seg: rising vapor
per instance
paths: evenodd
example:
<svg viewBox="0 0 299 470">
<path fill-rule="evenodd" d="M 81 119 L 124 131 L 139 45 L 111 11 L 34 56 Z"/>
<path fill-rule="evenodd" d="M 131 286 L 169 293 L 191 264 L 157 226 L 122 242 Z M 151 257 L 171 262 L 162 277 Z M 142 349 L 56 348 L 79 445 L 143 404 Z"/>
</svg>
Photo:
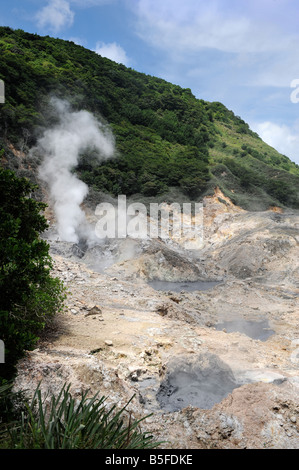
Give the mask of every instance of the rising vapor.
<svg viewBox="0 0 299 470">
<path fill-rule="evenodd" d="M 80 181 L 72 171 L 78 164 L 79 158 L 83 151 L 90 150 L 95 150 L 99 161 L 112 157 L 115 149 L 113 135 L 106 126 L 102 124 L 90 113 L 86 111 L 72 111 L 68 102 L 53 97 L 51 104 L 54 108 L 59 119 L 58 124 L 44 132 L 43 136 L 38 140 L 37 149 L 43 157 L 43 161 L 39 169 L 39 176 L 48 186 L 56 217 L 59 238 L 63 241 L 77 243 L 83 238 L 88 242 L 94 237 L 91 229 L 80 206 L 88 192 L 88 187 L 84 182 Z"/>
</svg>

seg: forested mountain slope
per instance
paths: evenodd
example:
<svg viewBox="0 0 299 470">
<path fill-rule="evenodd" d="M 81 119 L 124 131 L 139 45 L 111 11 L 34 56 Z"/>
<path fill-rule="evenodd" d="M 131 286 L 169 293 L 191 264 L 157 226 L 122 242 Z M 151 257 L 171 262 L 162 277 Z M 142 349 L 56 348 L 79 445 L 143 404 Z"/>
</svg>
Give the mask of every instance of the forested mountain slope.
<svg viewBox="0 0 299 470">
<path fill-rule="evenodd" d="M 100 191 L 115 195 L 119 194 L 134 195 L 144 199 L 153 198 L 164 200 L 200 200 L 203 195 L 211 194 L 217 186 L 235 203 L 249 210 L 267 209 L 271 205 L 299 208 L 299 166 L 263 142 L 242 119 L 218 102 L 211 103 L 194 97 L 190 89 L 184 89 L 158 78 L 143 74 L 116 63 L 72 42 L 27 33 L 21 30 L 13 30 L 7 27 L 0 27 L 0 77 L 5 83 L 6 102 L 0 106 L 0 152 L 3 166 L 11 168 L 21 175 L 35 180 L 36 162 L 30 160 L 29 150 L 44 130 L 56 121 L 48 106 L 49 97 L 54 96 L 68 100 L 75 109 L 86 109 L 110 125 L 116 138 L 116 157 L 100 164 L 90 152 L 83 155 L 76 170 L 82 180 L 86 182 L 95 194 Z"/>
</svg>

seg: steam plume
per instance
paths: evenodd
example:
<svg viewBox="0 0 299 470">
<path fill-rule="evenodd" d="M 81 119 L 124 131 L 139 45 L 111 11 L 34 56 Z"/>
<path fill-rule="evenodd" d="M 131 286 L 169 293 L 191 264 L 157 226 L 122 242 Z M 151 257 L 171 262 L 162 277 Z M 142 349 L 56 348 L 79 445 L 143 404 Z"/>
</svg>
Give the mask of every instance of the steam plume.
<svg viewBox="0 0 299 470">
<path fill-rule="evenodd" d="M 83 237 L 88 241 L 92 234 L 84 213 L 80 206 L 88 192 L 88 186 L 77 178 L 71 171 L 77 166 L 80 154 L 88 149 L 96 151 L 99 162 L 112 156 L 114 152 L 114 139 L 112 133 L 90 113 L 86 111 L 72 111 L 68 102 L 53 98 L 51 103 L 57 113 L 59 120 L 58 124 L 50 129 L 46 130 L 38 142 L 38 150 L 45 157 L 39 169 L 39 177 L 48 184 L 51 198 L 53 202 L 58 228 L 58 233 L 61 240 L 76 243 Z"/>
</svg>

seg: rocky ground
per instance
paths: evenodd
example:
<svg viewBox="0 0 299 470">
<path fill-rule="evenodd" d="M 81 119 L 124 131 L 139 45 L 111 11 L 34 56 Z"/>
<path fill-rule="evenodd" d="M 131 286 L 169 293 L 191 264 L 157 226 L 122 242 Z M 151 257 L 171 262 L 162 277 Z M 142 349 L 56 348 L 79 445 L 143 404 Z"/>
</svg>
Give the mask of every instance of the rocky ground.
<svg viewBox="0 0 299 470">
<path fill-rule="evenodd" d="M 262 213 L 246 212 L 234 206 L 219 192 L 213 197 L 204 200 L 204 244 L 201 250 L 187 252 L 180 244 L 158 240 L 114 240 L 85 251 L 78 246 L 50 239 L 51 251 L 55 264 L 54 275 L 64 280 L 69 293 L 65 312 L 58 315 L 53 326 L 34 351 L 28 353 L 20 363 L 16 386 L 31 390 L 41 381 L 43 390 L 57 391 L 65 381 L 71 384 L 71 391 L 78 396 L 85 389 L 107 396 L 107 406 L 116 403 L 121 407 L 134 395 L 128 409 L 136 417 L 153 414 L 143 422 L 143 428 L 152 432 L 158 440 L 168 441 L 160 446 L 168 449 L 253 448 L 299 449 L 299 333 L 299 214 L 294 211 L 282 211 L 274 208 Z M 155 290 L 147 281 L 152 280 L 186 282 L 186 289 Z M 190 291 L 188 281 L 217 280 L 210 289 Z"/>
</svg>

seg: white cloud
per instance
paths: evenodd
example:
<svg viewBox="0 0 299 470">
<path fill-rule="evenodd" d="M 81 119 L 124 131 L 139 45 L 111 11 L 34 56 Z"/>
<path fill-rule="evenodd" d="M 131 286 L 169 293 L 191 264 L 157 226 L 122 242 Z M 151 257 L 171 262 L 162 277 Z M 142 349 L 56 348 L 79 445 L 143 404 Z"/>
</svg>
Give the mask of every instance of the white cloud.
<svg viewBox="0 0 299 470">
<path fill-rule="evenodd" d="M 281 153 L 289 157 L 293 161 L 299 165 L 299 120 L 291 127 L 284 125 L 279 125 L 269 121 L 260 123 L 255 123 L 250 126 L 253 131 L 257 132 L 261 139 L 277 150 Z"/>
<path fill-rule="evenodd" d="M 68 38 L 66 38 L 66 40 L 74 42 L 76 45 L 80 45 L 84 47 L 87 47 L 87 40 L 85 38 L 75 37 L 77 36 L 72 36 Z"/>
<path fill-rule="evenodd" d="M 191 68 L 191 58 L 195 67 L 200 67 L 201 58 L 203 51 L 216 51 L 226 57 L 230 64 L 230 72 L 235 75 L 247 73 L 247 84 L 253 86 L 289 86 L 289 82 L 297 76 L 299 34 L 296 30 L 288 29 L 288 23 L 292 14 L 288 8 L 292 0 L 283 0 L 288 17 L 280 21 L 282 14 L 281 5 L 273 0 L 245 0 L 208 0 L 163 0 L 163 2 L 154 2 L 150 0 L 138 0 L 133 10 L 136 16 L 136 32 L 144 41 L 167 54 L 168 62 L 180 62 Z"/>
<path fill-rule="evenodd" d="M 203 48 L 216 49 L 223 52 L 241 53 L 264 52 L 282 50 L 291 45 L 291 38 L 280 33 L 274 25 L 268 24 L 264 21 L 255 21 L 246 15 L 246 12 L 237 14 L 231 8 L 227 10 L 216 0 L 205 1 L 201 0 L 190 0 L 182 2 L 177 0 L 166 0 L 154 3 L 150 0 L 139 0 L 136 12 L 139 20 L 138 33 L 144 39 L 162 48 L 172 48 L 181 51 L 199 51 Z"/>
<path fill-rule="evenodd" d="M 109 58 L 110 59 L 118 63 L 122 63 L 124 65 L 128 66 L 129 64 L 129 60 L 125 51 L 122 47 L 115 42 L 111 43 L 97 42 L 95 52 L 103 57 Z"/>
<path fill-rule="evenodd" d="M 74 19 L 74 12 L 71 10 L 69 2 L 65 0 L 50 0 L 48 4 L 40 10 L 37 13 L 35 17 L 38 27 L 42 29 L 48 29 L 52 32 L 56 33 L 64 28 L 70 27 L 73 23 Z"/>
<path fill-rule="evenodd" d="M 100 6 L 112 3 L 113 3 L 117 0 L 69 0 L 70 2 L 71 3 L 76 5 L 76 6 L 85 8 L 87 7 Z"/>
</svg>

